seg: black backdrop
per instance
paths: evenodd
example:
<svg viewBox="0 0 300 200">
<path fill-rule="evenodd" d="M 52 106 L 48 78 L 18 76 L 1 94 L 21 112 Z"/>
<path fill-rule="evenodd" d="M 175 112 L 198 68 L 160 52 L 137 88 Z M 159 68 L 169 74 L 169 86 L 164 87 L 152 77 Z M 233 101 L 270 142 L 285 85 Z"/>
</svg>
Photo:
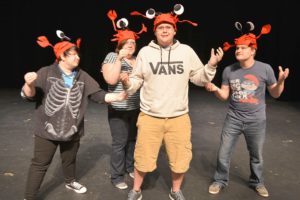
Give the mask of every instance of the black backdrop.
<svg viewBox="0 0 300 200">
<path fill-rule="evenodd" d="M 112 25 L 106 14 L 109 9 L 116 9 L 119 18 L 124 17 L 129 20 L 129 27 L 135 31 L 140 31 L 142 21 L 148 28 L 148 32 L 143 34 L 138 42 L 138 48 L 148 43 L 153 37 L 153 20 L 148 20 L 141 17 L 133 17 L 128 14 L 134 10 L 144 13 L 148 8 L 153 8 L 157 11 L 166 12 L 171 11 L 176 3 L 182 3 L 186 11 L 178 18 L 198 22 L 198 27 L 194 27 L 186 23 L 179 23 L 176 38 L 183 43 L 190 45 L 196 52 L 204 64 L 208 61 L 210 54 L 210 49 L 219 47 L 226 41 L 231 42 L 241 34 L 234 27 L 234 21 L 244 23 L 251 20 L 256 26 L 254 33 L 259 34 L 262 26 L 268 23 L 272 25 L 271 33 L 258 39 L 258 50 L 256 59 L 270 64 L 278 75 L 278 65 L 290 68 L 290 75 L 286 83 L 285 91 L 279 99 L 286 101 L 300 101 L 300 96 L 297 89 L 300 81 L 300 70 L 297 62 L 300 57 L 299 49 L 299 25 L 298 20 L 300 16 L 296 2 L 287 0 L 279 2 L 258 0 L 248 1 L 224 1 L 205 1 L 143 0 L 86 0 L 82 1 L 54 0 L 45 1 L 39 0 L 1 0 L 1 35 L 2 43 L 0 88 L 20 88 L 23 83 L 23 75 L 28 71 L 36 71 L 42 66 L 50 64 L 54 61 L 53 51 L 50 47 L 43 49 L 37 45 L 36 38 L 41 35 L 45 35 L 53 45 L 59 41 L 54 32 L 58 29 L 63 30 L 74 42 L 78 37 L 82 38 L 81 49 L 81 66 L 85 70 L 99 82 L 102 87 L 107 88 L 99 71 L 101 63 L 107 53 L 114 50 L 115 44 L 110 41 L 114 33 Z M 219 66 L 214 82 L 219 85 L 222 71 L 227 64 L 234 63 L 233 48 L 225 56 Z"/>
</svg>

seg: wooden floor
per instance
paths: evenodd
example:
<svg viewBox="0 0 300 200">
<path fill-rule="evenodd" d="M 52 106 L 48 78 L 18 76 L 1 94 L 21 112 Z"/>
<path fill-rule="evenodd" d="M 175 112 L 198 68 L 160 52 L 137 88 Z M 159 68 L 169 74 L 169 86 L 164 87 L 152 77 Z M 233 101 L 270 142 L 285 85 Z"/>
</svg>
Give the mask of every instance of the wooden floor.
<svg viewBox="0 0 300 200">
<path fill-rule="evenodd" d="M 235 149 L 231 162 L 230 181 L 229 186 L 217 195 L 208 194 L 208 188 L 216 166 L 216 156 L 220 138 L 220 134 L 227 108 L 227 102 L 220 102 L 213 94 L 205 92 L 202 88 L 194 88 L 190 89 L 190 114 L 193 127 L 192 131 L 193 157 L 190 168 L 186 175 L 182 190 L 187 200 L 253 200 L 266 199 L 257 195 L 247 184 L 249 173 L 249 159 L 243 136 L 241 137 Z M 85 130 L 86 134 L 82 139 L 78 156 L 77 167 L 78 180 L 88 186 L 88 192 L 82 195 L 69 191 L 64 187 L 59 153 L 57 152 L 40 189 L 39 199 L 50 200 L 126 200 L 128 191 L 120 191 L 111 185 L 109 176 L 110 160 L 111 138 L 107 120 L 106 105 L 91 102 L 86 113 L 86 125 Z M 300 102 L 283 102 L 267 98 L 267 136 L 264 151 L 264 173 L 266 186 L 270 193 L 269 200 L 300 200 Z M 32 119 L 34 104 L 22 100 L 17 89 L 0 89 L 0 110 L 0 200 L 22 200 L 28 168 L 33 154 Z M 171 182 L 167 159 L 164 151 L 161 150 L 159 157 L 157 170 L 147 175 L 143 186 L 143 200 L 167 200 Z M 127 178 L 128 184 L 132 187 L 132 178 Z"/>
</svg>

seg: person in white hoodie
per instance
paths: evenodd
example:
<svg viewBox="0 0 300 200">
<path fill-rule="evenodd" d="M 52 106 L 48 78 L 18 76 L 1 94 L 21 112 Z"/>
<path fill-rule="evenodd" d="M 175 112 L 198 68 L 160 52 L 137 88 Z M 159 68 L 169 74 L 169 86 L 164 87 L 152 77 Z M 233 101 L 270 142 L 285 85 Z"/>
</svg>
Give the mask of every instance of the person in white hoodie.
<svg viewBox="0 0 300 200">
<path fill-rule="evenodd" d="M 162 142 L 164 143 L 168 156 L 172 179 L 172 187 L 169 195 L 170 199 L 183 200 L 185 199 L 181 191 L 181 185 L 183 181 L 185 172 L 189 169 L 189 165 L 192 158 L 191 129 L 191 122 L 189 116 L 188 101 L 189 81 L 199 86 L 204 86 L 204 84 L 211 81 L 215 76 L 217 64 L 223 58 L 223 52 L 222 48 L 218 48 L 216 54 L 214 49 L 211 50 L 211 56 L 207 64 L 203 65 L 201 61 L 195 52 L 190 46 L 181 43 L 174 38 L 177 30 L 176 22 L 187 22 L 197 27 L 197 24 L 187 20 L 179 21 L 177 15 L 182 14 L 183 6 L 177 3 L 174 8 L 174 12 L 170 13 L 161 13 L 157 15 L 153 9 L 148 10 L 145 16 L 136 11 L 131 13 L 133 15 L 140 15 L 146 17 L 155 17 L 154 26 L 154 32 L 156 39 L 151 41 L 148 46 L 143 47 L 139 52 L 137 56 L 136 67 L 133 72 L 129 77 L 125 75 L 120 77 L 128 93 L 133 93 L 140 88 L 140 112 L 137 123 L 138 133 L 134 155 L 134 183 L 133 188 L 128 194 L 128 200 L 142 200 L 141 186 L 147 172 L 151 172 L 155 170 L 157 166 L 157 159 Z"/>
</svg>

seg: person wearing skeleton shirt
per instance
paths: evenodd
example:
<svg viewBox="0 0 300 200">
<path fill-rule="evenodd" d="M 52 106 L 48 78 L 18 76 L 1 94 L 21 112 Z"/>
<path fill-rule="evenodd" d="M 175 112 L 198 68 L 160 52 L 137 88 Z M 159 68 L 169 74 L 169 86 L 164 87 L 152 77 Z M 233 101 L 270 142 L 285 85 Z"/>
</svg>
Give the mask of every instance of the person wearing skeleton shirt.
<svg viewBox="0 0 300 200">
<path fill-rule="evenodd" d="M 75 172 L 76 166 L 76 157 L 80 144 L 80 139 L 84 134 L 84 114 L 86 111 L 89 99 L 101 103 L 110 103 L 114 101 L 121 101 L 126 98 L 126 94 L 122 93 L 116 94 L 108 93 L 100 88 L 98 83 L 87 73 L 78 66 L 80 61 L 79 52 L 80 39 L 78 39 L 76 44 L 64 40 L 69 39 L 62 31 L 57 31 L 58 36 L 64 41 L 59 42 L 53 46 L 45 36 L 38 37 L 37 43 L 42 47 L 46 47 L 50 46 L 53 48 L 56 58 L 55 62 L 49 66 L 43 67 L 36 72 L 29 72 L 24 75 L 25 83 L 22 88 L 21 95 L 23 98 L 36 102 L 34 136 L 34 155 L 29 169 L 25 192 L 25 199 L 28 200 L 36 199 L 41 184 L 58 146 L 60 147 L 60 152 L 65 183 L 65 187 L 78 193 L 85 193 L 88 189 L 76 180 Z"/>
<path fill-rule="evenodd" d="M 138 133 L 134 156 L 135 164 L 133 189 L 128 194 L 128 200 L 138 200 L 142 199 L 141 187 L 145 176 L 147 172 L 151 172 L 156 169 L 158 156 L 161 145 L 164 144 L 169 160 L 169 166 L 171 170 L 172 186 L 169 196 L 169 199 L 184 200 L 185 198 L 181 190 L 181 185 L 192 158 L 191 123 L 189 116 L 188 101 L 189 81 L 199 86 L 203 86 L 203 84 L 212 80 L 216 72 L 217 63 L 222 59 L 223 53 L 222 49 L 218 48 L 216 54 L 214 49 L 211 49 L 211 56 L 207 64 L 203 65 L 201 61 L 195 52 L 190 46 L 181 43 L 174 38 L 177 30 L 176 22 L 187 22 L 196 26 L 197 24 L 187 20 L 180 21 L 177 17 L 182 9 L 182 5 L 177 4 L 174 8 L 174 13 L 161 13 L 155 16 L 154 9 L 148 9 L 145 17 L 150 16 L 155 17 L 154 24 L 154 32 L 156 39 L 152 41 L 138 52 L 136 67 L 131 75 L 120 77 L 129 94 L 140 88 L 140 108 L 141 112 L 137 121 Z M 130 14 L 145 16 L 140 13 L 135 11 Z"/>
<path fill-rule="evenodd" d="M 266 112 L 265 97 L 266 89 L 268 89 L 270 95 L 275 98 L 279 97 L 283 91 L 285 79 L 288 77 L 289 69 L 283 70 L 281 66 L 279 68 L 278 82 L 276 79 L 272 67 L 268 64 L 255 60 L 255 56 L 257 51 L 257 40 L 261 35 L 270 33 L 271 25 L 267 24 L 261 28 L 261 33 L 257 36 L 252 33 L 246 33 L 235 39 L 233 46 L 227 42 L 224 43 L 224 52 L 235 45 L 235 57 L 237 62 L 225 67 L 222 77 L 222 83 L 220 88 L 212 83 L 208 83 L 204 86 L 209 92 L 213 92 L 219 99 L 224 101 L 230 98 L 229 107 L 223 127 L 219 149 L 218 153 L 217 164 L 212 184 L 208 188 L 209 193 L 213 194 L 217 194 L 225 187 L 229 185 L 229 177 L 230 161 L 232 153 L 240 135 L 244 135 L 247 146 L 249 152 L 250 174 L 248 182 L 250 188 L 253 188 L 261 197 L 268 197 L 269 193 L 264 183 L 263 172 L 263 147 L 266 135 Z M 236 28 L 244 33 L 241 23 L 236 22 Z M 246 23 L 250 26 L 250 31 L 254 29 L 254 25 L 251 21 Z"/>
</svg>

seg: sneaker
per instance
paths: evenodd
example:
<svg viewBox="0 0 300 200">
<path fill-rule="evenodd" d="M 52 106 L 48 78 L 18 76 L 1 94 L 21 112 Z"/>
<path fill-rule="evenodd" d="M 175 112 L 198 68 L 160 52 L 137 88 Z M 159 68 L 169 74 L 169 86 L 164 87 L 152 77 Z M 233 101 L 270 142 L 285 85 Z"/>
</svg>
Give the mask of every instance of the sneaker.
<svg viewBox="0 0 300 200">
<path fill-rule="evenodd" d="M 255 189 L 258 194 L 263 197 L 268 197 L 269 195 L 268 191 L 264 185 L 259 185 L 258 187 L 257 185 Z"/>
<path fill-rule="evenodd" d="M 222 187 L 223 186 L 215 182 L 213 183 L 209 186 L 209 193 L 212 194 L 217 194 L 221 191 Z"/>
<path fill-rule="evenodd" d="M 87 188 L 83 185 L 78 182 L 74 181 L 70 183 L 65 185 L 66 188 L 74 191 L 77 193 L 85 193 L 87 190 Z"/>
<path fill-rule="evenodd" d="M 128 192 L 128 196 L 127 200 L 141 200 L 142 199 L 142 195 L 141 191 L 137 192 L 133 190 L 130 190 L 129 194 Z"/>
<path fill-rule="evenodd" d="M 171 188 L 171 191 L 169 195 L 169 198 L 172 200 L 185 200 L 185 198 L 182 193 L 181 190 L 177 191 L 178 192 L 173 192 Z"/>
<path fill-rule="evenodd" d="M 118 188 L 119 189 L 123 190 L 128 188 L 128 185 L 124 182 L 120 182 L 114 185 L 114 186 Z"/>
<path fill-rule="evenodd" d="M 130 172 L 129 175 L 130 177 L 134 179 L 134 172 Z"/>
</svg>

